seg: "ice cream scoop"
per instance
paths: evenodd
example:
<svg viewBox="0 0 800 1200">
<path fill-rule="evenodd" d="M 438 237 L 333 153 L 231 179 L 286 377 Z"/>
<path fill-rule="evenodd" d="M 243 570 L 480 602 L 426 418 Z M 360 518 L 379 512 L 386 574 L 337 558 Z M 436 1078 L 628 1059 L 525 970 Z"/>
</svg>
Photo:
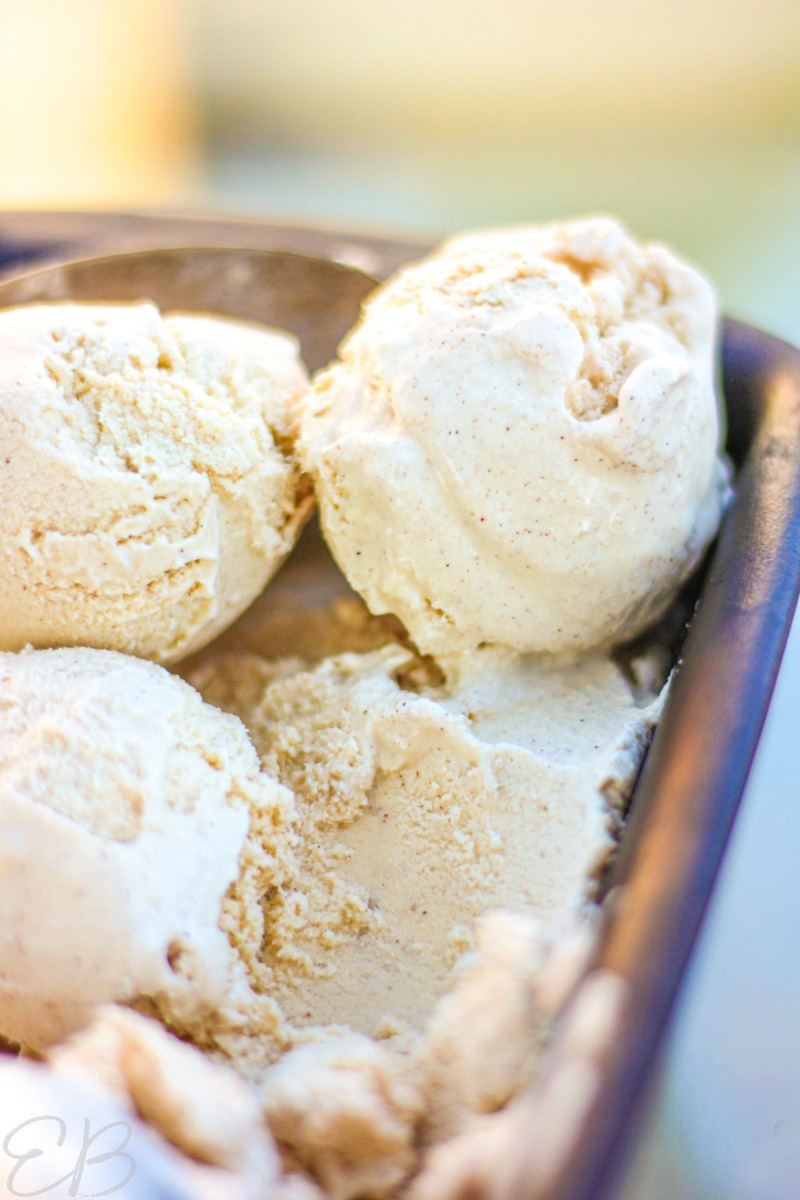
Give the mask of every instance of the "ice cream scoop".
<svg viewBox="0 0 800 1200">
<path fill-rule="evenodd" d="M 291 331 L 311 368 L 327 363 L 374 282 L 353 267 L 287 253 L 188 248 L 137 252 L 60 264 L 0 283 L 0 308 L 25 305 L 0 314 L 0 648 L 88 643 L 172 662 L 209 641 L 252 601 L 283 560 L 312 505 L 293 452 L 297 401 L 307 385 L 293 337 L 218 317 L 231 317 Z M 165 312 L 216 313 L 216 317 L 160 317 L 144 296 Z"/>
<path fill-rule="evenodd" d="M 254 599 L 283 560 L 310 509 L 311 499 L 293 452 L 296 406 L 307 382 L 293 341 L 282 334 L 199 315 L 162 315 L 152 304 L 130 305 L 38 305 L 0 311 L 0 644 L 5 649 L 84 644 L 171 662 L 210 640 Z"/>
<path fill-rule="evenodd" d="M 315 481 L 325 534 L 344 573 L 375 613 L 396 613 L 422 650 L 437 654 L 495 643 L 521 651 L 575 652 L 632 637 L 661 615 L 713 536 L 727 495 L 727 470 L 719 455 L 720 419 L 714 384 L 715 300 L 703 276 L 662 247 L 637 245 L 613 220 L 598 218 L 545 227 L 491 232 L 458 238 L 425 261 L 402 270 L 365 304 L 361 322 L 341 347 L 340 360 L 317 377 L 302 423 L 301 457 Z"/>
<path fill-rule="evenodd" d="M 243 1021 L 242 1010 L 252 1001 L 244 970 L 223 927 L 233 885 L 263 867 L 279 871 L 279 841 L 292 811 L 292 794 L 260 770 L 255 752 L 240 721 L 207 706 L 190 686 L 155 665 L 107 651 L 78 648 L 0 654 L 0 1008 L 0 1033 L 23 1046 L 42 1049 L 84 1024 L 93 1005 L 113 1001 L 147 1005 L 177 1028 L 204 1039 L 208 1024 Z"/>
</svg>

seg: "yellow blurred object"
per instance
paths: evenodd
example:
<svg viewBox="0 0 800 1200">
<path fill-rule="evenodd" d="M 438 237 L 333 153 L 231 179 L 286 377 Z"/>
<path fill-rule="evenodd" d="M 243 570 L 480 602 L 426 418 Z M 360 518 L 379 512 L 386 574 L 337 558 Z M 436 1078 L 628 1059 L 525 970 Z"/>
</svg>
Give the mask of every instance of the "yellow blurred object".
<svg viewBox="0 0 800 1200">
<path fill-rule="evenodd" d="M 192 15 L 203 58 L 205 86 L 222 119 L 288 137 L 421 141 L 438 138 L 507 140 L 544 130 L 555 132 L 661 129 L 688 132 L 792 127 L 800 113 L 800 6 L 796 0 L 605 0 L 365 0 L 196 0 Z"/>
<path fill-rule="evenodd" d="M 196 142 L 193 113 L 183 59 L 185 0 L 0 0 L 0 207 L 86 207 L 154 204 L 179 201 L 191 193 L 196 179 Z"/>
</svg>

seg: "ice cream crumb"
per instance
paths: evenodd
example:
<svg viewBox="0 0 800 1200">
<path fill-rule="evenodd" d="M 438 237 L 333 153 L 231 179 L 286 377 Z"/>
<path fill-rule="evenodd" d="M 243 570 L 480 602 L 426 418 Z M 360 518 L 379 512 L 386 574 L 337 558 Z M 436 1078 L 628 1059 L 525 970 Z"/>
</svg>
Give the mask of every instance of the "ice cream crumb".
<svg viewBox="0 0 800 1200">
<path fill-rule="evenodd" d="M 378 1200 L 394 1194 L 416 1165 L 415 1130 L 423 1111 L 423 1102 L 413 1077 L 412 1065 L 367 1038 L 350 1034 L 301 1047 L 287 1054 L 266 1074 L 261 1092 L 270 1127 L 292 1164 L 310 1171 L 333 1200 L 353 1200 L 368 1196 Z"/>
</svg>

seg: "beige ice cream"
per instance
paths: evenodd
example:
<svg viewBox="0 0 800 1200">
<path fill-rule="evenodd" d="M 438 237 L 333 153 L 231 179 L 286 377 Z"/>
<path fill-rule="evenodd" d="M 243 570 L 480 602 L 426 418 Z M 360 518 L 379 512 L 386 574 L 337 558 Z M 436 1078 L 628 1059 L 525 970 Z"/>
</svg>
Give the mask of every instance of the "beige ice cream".
<svg viewBox="0 0 800 1200">
<path fill-rule="evenodd" d="M 361 322 L 342 345 L 339 362 L 318 376 L 302 424 L 301 455 L 317 487 L 324 532 L 342 569 L 374 613 L 395 613 L 423 651 L 436 654 L 496 643 L 521 651 L 575 652 L 636 635 L 662 613 L 716 531 L 727 488 L 727 472 L 719 457 L 720 421 L 714 386 L 715 301 L 707 281 L 661 246 L 639 246 L 614 221 L 599 218 L 546 227 L 492 232 L 458 238 L 427 260 L 404 269 L 366 303 Z"/>
<path fill-rule="evenodd" d="M 242 711 L 263 754 L 262 767 L 240 721 L 202 702 L 194 689 L 156 666 L 110 652 L 76 648 L 0 655 L 0 801 L 3 927 L 0 931 L 0 1033 L 39 1050 L 82 1024 L 93 1006 L 113 999 L 145 1007 L 188 1036 L 232 1058 L 253 1077 L 304 1029 L 346 1024 L 363 1033 L 422 1030 L 457 958 L 471 944 L 470 923 L 485 907 L 504 904 L 534 909 L 562 929 L 581 911 L 611 846 L 619 809 L 657 709 L 651 691 L 636 697 L 616 666 L 600 658 L 565 668 L 486 653 L 440 682 L 431 665 L 394 643 L 373 653 L 340 655 L 306 671 L 297 660 L 222 659 L 197 680 L 217 702 Z M 547 808 L 563 794 L 563 812 L 553 833 L 546 832 Z M 523 808 L 526 834 L 515 831 Z"/>
<path fill-rule="evenodd" d="M 394 1195 L 420 1163 L 421 1148 L 455 1136 L 483 1114 L 494 1112 L 534 1076 L 553 1016 L 576 972 L 557 959 L 588 911 L 659 708 L 664 667 L 654 651 L 622 668 L 599 652 L 569 662 L 493 649 L 431 661 L 409 649 L 398 624 L 370 616 L 351 598 L 314 606 L 312 561 L 301 555 L 226 642 L 240 651 L 209 648 L 185 670 L 208 700 L 243 717 L 267 770 L 295 792 L 292 850 L 297 874 L 265 898 L 265 937 L 232 935 L 254 982 L 278 1002 L 294 1045 L 270 1068 L 258 1041 L 240 1041 L 236 1066 L 260 1085 L 265 1112 L 290 1166 L 311 1174 L 334 1199 Z M 306 658 L 264 658 L 289 645 L 301 647 Z M 323 570 L 316 595 L 336 591 Z"/>
<path fill-rule="evenodd" d="M 176 1200 L 323 1200 L 322 1193 L 308 1180 L 285 1174 L 255 1093 L 236 1075 L 131 1011 L 111 1006 L 97 1010 L 89 1027 L 49 1054 L 47 1065 L 5 1060 L 0 1066 L 0 1124 L 4 1137 L 0 1153 L 0 1196 L 32 1195 L 36 1187 L 56 1200 L 78 1195 L 123 1194 L 129 1200 L 153 1200 L 153 1196 L 168 1196 Z"/>
<path fill-rule="evenodd" d="M 265 910 L 267 939 L 233 935 L 240 954 L 295 1028 L 343 1023 L 362 1034 L 384 1036 L 422 1031 L 457 959 L 472 946 L 472 923 L 489 907 L 533 912 L 555 932 L 565 933 L 585 911 L 615 841 L 623 810 L 659 709 L 659 697 L 648 687 L 636 688 L 611 660 L 599 654 L 565 664 L 493 649 L 433 666 L 398 645 L 365 654 L 345 654 L 309 667 L 297 660 L 266 661 L 255 656 L 227 656 L 197 668 L 191 678 L 207 699 L 243 717 L 268 772 L 294 791 L 293 853 L 298 875 L 274 892 Z"/>
<path fill-rule="evenodd" d="M 612 657 L 607 644 L 634 635 L 661 612 L 714 533 L 727 488 L 713 380 L 714 299 L 703 279 L 660 247 L 638 247 L 611 221 L 462 237 L 397 277 L 370 302 L 339 363 L 319 376 L 303 419 L 302 455 L 319 488 L 324 530 L 348 577 L 376 615 L 370 615 L 318 553 L 298 557 L 239 624 L 202 649 L 251 600 L 289 547 L 309 505 L 292 449 L 304 379 L 290 340 L 203 317 L 161 317 L 153 307 L 19 309 L 0 314 L 0 504 L 0 622 L 7 645 L 94 640 L 168 662 L 200 650 L 180 667 L 191 686 L 158 666 L 106 650 L 73 648 L 0 654 L 0 1034 L 38 1051 L 86 1026 L 95 1007 L 117 1001 L 52 1059 L 60 1080 L 94 1083 L 235 1196 L 258 1177 L 273 1200 L 396 1196 L 429 1149 L 488 1119 L 535 1076 L 552 1021 L 585 958 L 591 907 L 660 707 L 666 672 L 661 652 Z M 147 1014 L 245 1078 L 236 1080 L 138 1014 Z"/>
<path fill-rule="evenodd" d="M 555 939 L 552 932 L 529 915 L 497 911 L 479 918 L 475 949 L 461 960 L 450 991 L 438 1002 L 426 1032 L 411 1053 L 397 1054 L 392 1042 L 374 1040 L 348 1031 L 317 1038 L 289 1052 L 265 1074 L 261 1090 L 266 1117 L 284 1152 L 286 1166 L 311 1174 L 334 1200 L 394 1195 L 427 1157 L 428 1148 L 462 1133 L 502 1106 L 535 1078 L 551 1021 L 584 967 L 594 937 L 589 924 L 576 936 Z"/>
<path fill-rule="evenodd" d="M 461 1131 L 476 1115 L 497 1111 L 532 1080 L 548 1035 L 552 1012 L 544 997 L 543 982 L 553 970 L 554 945 L 560 940 L 546 924 L 521 913 L 494 910 L 479 918 L 476 924 L 476 949 L 459 962 L 453 987 L 440 1000 L 431 1021 L 420 1058 L 425 1102 L 425 1133 L 427 1142 L 440 1142 Z"/>
<path fill-rule="evenodd" d="M 90 1080 L 65 1078 L 62 1073 L 40 1063 L 6 1058 L 0 1062 L 0 1119 L 5 1141 L 0 1147 L 0 1198 L 13 1200 L 23 1195 L 46 1195 L 52 1200 L 72 1200 L 76 1196 L 119 1194 L 127 1200 L 151 1200 L 155 1197 L 168 1197 L 172 1200 L 322 1200 L 319 1191 L 301 1197 L 253 1173 L 193 1159 L 161 1132 Z"/>
<path fill-rule="evenodd" d="M 633 688 L 618 668 L 600 656 L 564 666 L 492 651 L 438 667 L 394 642 L 377 651 L 344 654 L 316 665 L 236 655 L 205 665 L 208 694 L 245 714 L 262 754 L 262 767 L 241 723 L 153 664 L 105 651 L 77 648 L 0 655 L 0 1033 L 39 1051 L 86 1025 L 95 1007 L 115 1000 L 141 1009 L 250 1079 L 284 1155 L 284 1166 L 321 1182 L 332 1197 L 391 1196 L 417 1165 L 419 1138 L 434 1142 L 461 1129 L 472 1113 L 494 1109 L 530 1074 L 549 1014 L 531 988 L 552 942 L 584 911 L 659 704 L 651 688 Z M 216 1130 L 205 1151 L 217 1166 L 241 1175 L 236 1104 L 227 1126 L 217 1118 L 195 1057 L 135 1015 L 114 1010 L 54 1060 L 61 1070 L 77 1060 L 186 1155 L 203 1158 L 196 1129 Z M 485 908 L 501 904 L 541 914 L 545 939 L 527 917 L 497 917 L 477 939 L 477 959 L 448 1000 L 451 968 L 473 944 L 473 921 Z M 491 1077 L 467 1094 L 460 1082 L 472 1073 L 473 1032 L 483 1046 L 504 1045 Z M 506 1001 L 478 1028 L 470 1014 L 500 978 Z M 365 627 L 349 615 L 353 638 L 364 638 Z"/>
<path fill-rule="evenodd" d="M 285 335 L 230 321 L 195 315 L 162 315 L 149 303 L 129 305 L 49 305 L 0 310 L 0 647 L 86 645 L 121 650 L 167 663 L 210 641 L 256 597 L 290 549 L 312 501 L 293 454 L 297 404 L 307 385 L 294 340 Z"/>
<path fill-rule="evenodd" d="M 133 1118 L 140 1118 L 166 1142 L 195 1163 L 220 1168 L 249 1183 L 254 1195 L 271 1195 L 281 1176 L 279 1155 L 268 1132 L 257 1097 L 235 1073 L 207 1059 L 195 1049 L 165 1032 L 159 1025 L 131 1011 L 112 1005 L 95 1010 L 90 1026 L 48 1054 L 48 1060 L 57 1077 L 100 1089 Z"/>
<path fill-rule="evenodd" d="M 224 931 L 228 906 L 236 909 L 235 886 L 241 879 L 265 889 L 282 872 L 280 838 L 292 814 L 292 795 L 262 771 L 243 727 L 236 719 L 208 707 L 188 685 L 154 665 L 110 652 L 76 648 L 0 655 L 0 983 L 0 1034 L 38 1050 L 84 1024 L 93 1005 L 115 1000 L 153 1007 L 174 1026 L 202 1041 L 207 1027 L 257 1030 L 267 1040 L 278 1024 L 272 1004 L 251 994 L 245 971 Z"/>
<path fill-rule="evenodd" d="M 418 1082 L 418 1065 L 411 1057 L 397 1055 L 380 1044 L 350 1031 L 309 1043 L 289 1052 L 266 1073 L 261 1091 L 264 1110 L 272 1132 L 283 1149 L 287 1168 L 306 1172 L 320 1183 L 331 1200 L 351 1200 L 356 1197 L 382 1198 L 394 1195 L 418 1163 L 417 1131 L 426 1106 Z"/>
</svg>

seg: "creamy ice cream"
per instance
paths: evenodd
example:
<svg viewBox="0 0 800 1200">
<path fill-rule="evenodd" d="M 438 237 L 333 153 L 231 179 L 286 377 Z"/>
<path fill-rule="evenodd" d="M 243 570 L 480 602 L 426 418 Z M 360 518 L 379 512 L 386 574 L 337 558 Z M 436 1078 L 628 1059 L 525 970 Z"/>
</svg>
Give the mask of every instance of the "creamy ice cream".
<svg viewBox="0 0 800 1200">
<path fill-rule="evenodd" d="M 266 1073 L 261 1091 L 264 1110 L 272 1130 L 283 1149 L 288 1167 L 305 1171 L 318 1180 L 331 1200 L 351 1200 L 356 1197 L 386 1197 L 394 1195 L 418 1163 L 417 1129 L 426 1105 L 417 1082 L 417 1064 L 390 1051 L 370 1039 L 350 1032 L 318 1040 L 291 1051 Z"/>
<path fill-rule="evenodd" d="M 302 1170 L 320 1182 L 333 1200 L 394 1196 L 427 1159 L 429 1148 L 473 1129 L 486 1115 L 497 1111 L 535 1079 L 552 1019 L 585 966 L 594 935 L 589 923 L 568 938 L 557 938 L 532 916 L 499 911 L 487 914 L 477 922 L 475 949 L 460 961 L 451 990 L 438 1002 L 425 1034 L 410 1053 L 397 1053 L 393 1042 L 376 1041 L 348 1031 L 331 1031 L 287 1053 L 264 1076 L 261 1093 L 267 1119 L 283 1150 L 287 1169 Z"/>
<path fill-rule="evenodd" d="M 599 655 L 564 664 L 491 650 L 438 665 L 393 642 L 377 651 L 344 654 L 309 667 L 298 661 L 229 655 L 197 671 L 208 696 L 245 716 L 262 762 L 238 719 L 206 704 L 190 686 L 157 666 L 110 652 L 76 648 L 0 655 L 0 905 L 6 918 L 0 930 L 0 1033 L 39 1050 L 84 1025 L 95 1005 L 121 1000 L 157 1018 L 257 1082 L 280 1052 L 350 1030 L 389 1039 L 399 1054 L 415 1053 L 456 961 L 472 946 L 472 923 L 489 906 L 535 912 L 553 932 L 566 932 L 584 911 L 606 858 L 660 702 L 650 686 L 635 687 L 614 663 Z M 397 1067 L 387 1058 L 382 1069 L 392 1078 Z"/>
<path fill-rule="evenodd" d="M 37 1187 L 55 1200 L 71 1197 L 119 1193 L 132 1200 L 168 1196 L 174 1200 L 323 1200 L 322 1192 L 309 1181 L 283 1172 L 278 1150 L 266 1126 L 257 1095 L 236 1075 L 131 1011 L 111 1006 L 97 1010 L 89 1027 L 49 1054 L 47 1065 L 5 1059 L 0 1066 L 0 1125 L 4 1138 L 0 1153 L 0 1196 L 34 1195 Z"/>
<path fill-rule="evenodd" d="M 119 650 L 164 662 L 175 660 L 211 640 L 256 597 L 291 547 L 312 503 L 293 454 L 297 404 L 307 385 L 294 340 L 285 335 L 230 321 L 195 315 L 162 315 L 149 303 L 129 305 L 46 305 L 0 310 L 0 649 L 84 644 Z"/>
<path fill-rule="evenodd" d="M 266 1195 L 277 1184 L 281 1173 L 279 1155 L 265 1125 L 258 1098 L 234 1072 L 212 1062 L 194 1048 L 165 1032 L 158 1024 L 131 1011 L 112 1005 L 95 1010 L 90 1026 L 48 1054 L 48 1060 L 57 1077 L 100 1089 L 131 1117 L 139 1118 L 188 1159 L 224 1170 L 249 1181 L 254 1195 Z"/>
<path fill-rule="evenodd" d="M 114 1000 L 154 1007 L 169 1023 L 202 1041 L 207 1027 L 257 1030 L 266 1041 L 278 1024 L 273 1005 L 250 992 L 245 971 L 224 931 L 229 907 L 243 923 L 234 892 L 240 879 L 267 888 L 272 877 L 280 878 L 281 834 L 292 814 L 292 795 L 262 771 L 243 727 L 236 719 L 208 707 L 188 685 L 154 665 L 110 652 L 76 648 L 0 655 L 0 971 L 0 1034 L 38 1050 L 83 1025 L 94 1005 Z"/>
<path fill-rule="evenodd" d="M 463 237 L 400 274 L 367 304 L 362 322 L 305 403 L 305 378 L 289 338 L 211 318 L 162 316 L 151 306 L 57 306 L 0 311 L 0 471 L 0 646 L 90 643 L 181 664 L 185 682 L 156 665 L 101 648 L 26 649 L 0 657 L 0 1034 L 38 1052 L 73 1034 L 50 1058 L 59 1085 L 91 1085 L 168 1147 L 188 1192 L 248 1197 L 254 1185 L 273 1200 L 378 1200 L 405 1188 L 431 1148 L 482 1127 L 535 1077 L 552 1021 L 586 959 L 593 902 L 662 701 L 667 670 L 662 650 L 610 654 L 609 644 L 634 636 L 661 613 L 715 531 L 727 489 L 713 379 L 714 300 L 706 282 L 660 247 L 638 247 L 613 221 L 599 220 Z M 311 503 L 293 451 L 302 409 L 302 460 L 318 486 L 324 531 L 366 610 L 312 539 L 240 623 L 217 637 L 261 589 L 291 545 Z M 449 1161 L 435 1150 L 419 1194 L 433 1194 Z M 142 1013 L 196 1046 L 183 1046 Z"/>
<path fill-rule="evenodd" d="M 487 908 L 509 908 L 534 913 L 553 930 L 564 934 L 584 912 L 614 844 L 623 810 L 659 709 L 659 697 L 648 687 L 637 689 L 611 660 L 599 654 L 563 664 L 495 649 L 433 665 L 396 644 L 365 654 L 345 654 L 310 667 L 296 660 L 267 661 L 254 656 L 231 655 L 199 666 L 190 678 L 208 700 L 243 717 L 266 769 L 295 793 L 293 853 L 298 875 L 275 891 L 264 911 L 268 938 L 236 938 L 237 949 L 261 987 L 277 1000 L 289 1023 L 296 1028 L 342 1023 L 363 1034 L 385 1036 L 423 1030 L 458 958 L 472 946 L 472 923 Z"/>
<path fill-rule="evenodd" d="M 425 1101 L 425 1140 L 439 1142 L 461 1131 L 475 1115 L 497 1111 L 534 1077 L 538 1060 L 548 1037 L 551 1013 L 539 993 L 556 937 L 547 925 L 524 914 L 495 909 L 479 919 L 476 925 L 476 947 L 458 966 L 454 987 L 439 1001 L 425 1039 L 424 1052 L 420 1055 Z"/>
<path fill-rule="evenodd" d="M 120 1194 L 127 1200 L 152 1200 L 160 1196 L 172 1200 L 322 1200 L 318 1190 L 301 1197 L 257 1176 L 192 1159 L 136 1114 L 89 1080 L 68 1078 L 40 1063 L 4 1058 L 0 1063 L 0 1124 L 5 1139 L 0 1147 L 0 1197 L 4 1200 L 16 1200 L 23 1195 L 47 1195 L 52 1200 L 72 1200 L 76 1196 Z"/>
<path fill-rule="evenodd" d="M 659 705 L 651 687 L 634 685 L 602 655 L 563 665 L 493 650 L 438 665 L 393 642 L 379 650 L 343 654 L 317 664 L 233 655 L 197 667 L 209 696 L 246 716 L 262 757 L 261 764 L 240 720 L 203 702 L 190 686 L 155 665 L 111 652 L 80 648 L 0 654 L 0 1033 L 40 1051 L 87 1024 L 96 1006 L 117 1000 L 153 1016 L 252 1081 L 289 1170 L 312 1176 L 335 1198 L 392 1195 L 418 1164 L 418 1145 L 458 1133 L 474 1114 L 495 1109 L 530 1076 L 551 1013 L 534 986 L 556 938 L 571 929 L 611 848 L 619 814 Z M 195 1055 L 134 1014 L 111 1009 L 53 1060 L 59 1070 L 92 1076 L 186 1155 L 250 1178 L 239 1101 L 227 1103 L 228 1125 L 215 1115 L 228 1077 L 205 1081 Z M 491 906 L 517 907 L 542 918 L 497 914 L 473 940 L 474 919 Z M 329 625 L 362 640 L 366 626 L 338 610 Z M 475 1053 L 491 1055 L 494 1070 L 470 1089 Z M 447 994 L 452 969 L 466 950 L 473 954 L 452 997 Z M 500 988 L 505 1002 L 477 1021 L 487 991 Z"/>
<path fill-rule="evenodd" d="M 398 622 L 372 616 L 338 584 L 318 544 L 306 537 L 304 547 L 243 623 L 181 669 L 207 700 L 242 717 L 269 773 L 295 794 L 294 876 L 264 899 L 266 936 L 243 933 L 235 942 L 255 984 L 278 1002 L 293 1046 L 271 1068 L 257 1040 L 239 1042 L 237 1067 L 260 1085 L 265 1114 L 290 1166 L 312 1175 L 334 1199 L 395 1195 L 421 1163 L 424 1148 L 455 1136 L 501 1106 L 534 1077 L 553 1018 L 575 973 L 559 956 L 591 906 L 597 879 L 613 847 L 625 804 L 658 712 L 665 671 L 662 651 L 649 651 L 623 668 L 602 652 L 566 662 L 494 648 L 432 660 L 415 653 Z M 304 658 L 279 656 L 295 646 Z"/>
<path fill-rule="evenodd" d="M 716 531 L 727 490 L 727 471 L 719 456 L 720 419 L 714 385 L 715 301 L 707 281 L 661 246 L 638 246 L 614 221 L 601 219 L 461 237 L 427 260 L 401 271 L 365 304 L 361 322 L 341 346 L 340 361 L 318 376 L 302 422 L 301 457 L 316 483 L 324 532 L 343 571 L 374 613 L 392 612 L 402 620 L 421 650 L 437 654 L 495 643 L 521 651 L 575 652 L 634 636 L 662 613 Z"/>
</svg>

